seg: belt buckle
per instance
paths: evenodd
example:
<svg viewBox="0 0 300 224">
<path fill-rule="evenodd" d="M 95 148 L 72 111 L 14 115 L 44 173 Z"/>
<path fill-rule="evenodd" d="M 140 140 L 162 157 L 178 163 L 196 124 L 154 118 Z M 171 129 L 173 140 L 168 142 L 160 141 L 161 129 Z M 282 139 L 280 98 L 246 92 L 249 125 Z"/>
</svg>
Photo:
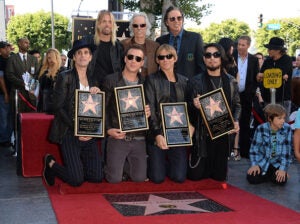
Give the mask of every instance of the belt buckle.
<svg viewBox="0 0 300 224">
<path fill-rule="evenodd" d="M 126 133 L 124 140 L 127 141 L 132 141 L 134 138 L 135 137 L 131 134 L 127 135 Z"/>
</svg>

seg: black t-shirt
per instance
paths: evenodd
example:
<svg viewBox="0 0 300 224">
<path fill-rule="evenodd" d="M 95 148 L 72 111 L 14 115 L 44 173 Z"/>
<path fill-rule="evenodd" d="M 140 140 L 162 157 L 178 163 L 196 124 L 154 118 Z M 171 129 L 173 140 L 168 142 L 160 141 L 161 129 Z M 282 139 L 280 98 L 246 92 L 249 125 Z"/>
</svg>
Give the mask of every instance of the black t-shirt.
<svg viewBox="0 0 300 224">
<path fill-rule="evenodd" d="M 94 73 L 98 79 L 98 80 L 102 81 L 106 75 L 114 73 L 113 66 L 112 68 L 112 63 L 110 54 L 110 50 L 112 46 L 112 43 L 110 42 L 106 42 L 100 41 L 100 43 L 98 46 L 98 53 L 96 56 L 96 64 L 95 68 Z"/>
</svg>

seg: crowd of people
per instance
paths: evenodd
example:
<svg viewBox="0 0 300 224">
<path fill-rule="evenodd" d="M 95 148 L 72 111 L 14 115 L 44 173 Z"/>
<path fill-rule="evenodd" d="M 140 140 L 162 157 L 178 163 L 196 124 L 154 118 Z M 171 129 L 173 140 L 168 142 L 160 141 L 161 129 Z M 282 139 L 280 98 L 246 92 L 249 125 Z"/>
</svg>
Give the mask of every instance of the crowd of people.
<svg viewBox="0 0 300 224">
<path fill-rule="evenodd" d="M 158 37 L 155 42 L 149 38 L 151 26 L 145 12 L 135 13 L 131 18 L 128 26 L 132 37 L 119 41 L 116 36 L 117 27 L 113 14 L 106 10 L 100 11 L 96 20 L 94 39 L 86 38 L 74 41 L 72 48 L 66 56 L 53 48 L 47 50 L 41 61 L 41 53 L 35 49 L 29 52 L 30 44 L 28 38 L 21 37 L 17 42 L 19 53 L 11 53 L 11 44 L 0 41 L 0 145 L 11 146 L 14 129 L 15 114 L 34 111 L 54 114 L 49 137 L 50 141 L 59 145 L 64 164 L 59 164 L 51 154 L 45 155 L 43 176 L 47 185 L 54 186 L 56 177 L 73 186 L 80 186 L 84 181 L 117 183 L 128 179 L 135 182 L 151 181 L 155 183 L 162 183 L 167 177 L 176 182 L 183 183 L 185 179 L 198 180 L 209 178 L 219 181 L 226 181 L 228 159 L 232 158 L 238 162 L 241 158 L 250 159 L 251 166 L 246 175 L 250 184 L 257 184 L 269 180 L 280 185 L 286 183 L 288 178 L 287 172 L 292 160 L 293 149 L 296 157 L 300 162 L 300 112 L 296 115 L 295 130 L 287 123 L 290 113 L 297 110 L 299 106 L 300 54 L 296 60 L 296 66 L 293 71 L 292 58 L 287 55 L 284 40 L 278 37 L 271 38 L 265 46 L 268 50 L 267 57 L 258 52 L 254 55 L 248 53 L 252 38 L 244 35 L 240 36 L 236 43 L 228 37 L 223 37 L 216 43 L 204 44 L 201 35 L 184 29 L 184 15 L 179 8 L 171 6 L 166 11 L 163 20 L 169 33 Z M 87 136 L 74 136 L 75 104 L 75 93 L 77 89 L 96 94 L 101 91 L 105 92 L 105 137 L 100 139 L 101 153 L 99 149 L 99 138 Z M 123 132 L 120 127 L 115 91 L 116 87 L 143 85 L 145 94 L 145 113 L 149 123 L 149 129 L 135 132 Z M 171 147 L 167 145 L 160 105 L 164 103 L 175 103 L 186 102 L 189 120 L 188 125 L 193 141 L 193 146 Z M 201 112 L 200 97 L 221 88 L 232 119 L 232 129 L 224 134 L 213 139 L 209 133 L 207 122 Z M 270 69 L 277 69 L 282 77 L 282 85 L 274 91 L 263 86 L 264 73 Z M 219 102 L 211 102 L 211 109 L 220 113 Z M 72 63 L 69 69 L 64 66 L 68 58 Z M 253 120 L 257 121 L 253 129 L 251 124 Z"/>
</svg>

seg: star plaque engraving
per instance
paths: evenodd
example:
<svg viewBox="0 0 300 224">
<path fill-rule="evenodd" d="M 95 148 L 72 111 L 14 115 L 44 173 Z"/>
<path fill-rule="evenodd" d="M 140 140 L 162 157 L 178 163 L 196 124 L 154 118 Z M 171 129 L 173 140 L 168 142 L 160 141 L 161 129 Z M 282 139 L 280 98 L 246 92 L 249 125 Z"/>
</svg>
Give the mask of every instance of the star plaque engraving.
<svg viewBox="0 0 300 224">
<path fill-rule="evenodd" d="M 128 132 L 144 130 L 148 130 L 148 122 L 145 111 L 145 101 L 143 85 L 132 85 L 134 86 L 115 87 L 115 93 L 117 106 L 119 123 L 120 125 L 120 129 L 124 132 Z"/>
<path fill-rule="evenodd" d="M 214 139 L 226 134 L 234 129 L 234 125 L 233 118 L 224 93 L 222 88 L 221 88 L 200 96 L 200 109 L 204 122 L 205 123 L 211 138 Z"/>
<path fill-rule="evenodd" d="M 77 89 L 75 97 L 75 136 L 81 136 L 100 137 L 104 137 L 104 132 L 105 110 L 104 112 L 105 106 L 104 102 L 105 100 L 105 93 L 101 92 L 97 94 L 92 94 L 88 91 L 82 91 Z"/>
<path fill-rule="evenodd" d="M 191 136 L 189 130 L 189 120 L 187 110 L 187 106 L 185 102 L 180 102 L 176 103 L 160 103 L 161 109 L 162 121 L 164 134 L 168 147 L 183 146 L 185 146 L 192 145 L 192 141 Z"/>
</svg>

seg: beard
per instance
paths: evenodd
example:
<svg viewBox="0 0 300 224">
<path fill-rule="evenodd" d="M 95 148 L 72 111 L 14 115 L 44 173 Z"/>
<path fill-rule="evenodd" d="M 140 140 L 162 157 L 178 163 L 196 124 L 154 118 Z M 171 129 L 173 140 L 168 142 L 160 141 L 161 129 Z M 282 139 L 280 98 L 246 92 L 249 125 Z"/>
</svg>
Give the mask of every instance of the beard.
<svg viewBox="0 0 300 224">
<path fill-rule="evenodd" d="M 215 71 L 221 68 L 219 67 L 221 66 L 206 66 L 207 70 L 211 71 Z"/>
</svg>

